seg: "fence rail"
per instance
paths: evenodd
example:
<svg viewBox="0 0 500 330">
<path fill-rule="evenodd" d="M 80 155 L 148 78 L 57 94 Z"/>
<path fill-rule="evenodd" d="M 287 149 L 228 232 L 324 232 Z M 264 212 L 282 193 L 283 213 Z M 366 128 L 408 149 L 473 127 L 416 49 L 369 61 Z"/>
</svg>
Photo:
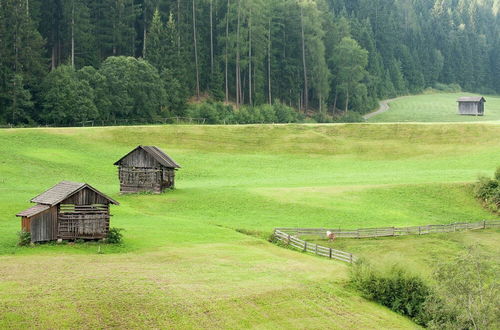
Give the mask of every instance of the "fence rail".
<svg viewBox="0 0 500 330">
<path fill-rule="evenodd" d="M 338 250 L 323 246 L 300 239 L 292 235 L 277 229 L 276 229 L 274 233 L 274 237 L 278 240 L 288 245 L 303 251 L 306 252 L 313 253 L 318 255 L 351 263 L 355 261 L 356 257 L 351 253 Z"/>
<path fill-rule="evenodd" d="M 298 235 L 307 236 L 317 236 L 322 238 L 326 238 L 326 231 L 334 232 L 337 238 L 366 238 L 396 236 L 415 235 L 420 235 L 436 233 L 454 232 L 459 231 L 492 228 L 500 227 L 500 220 L 484 220 L 482 221 L 470 223 L 466 222 L 441 225 L 430 225 L 422 226 L 400 227 L 362 228 L 354 230 L 348 230 L 325 228 L 276 228 L 274 232 L 274 237 L 287 245 L 303 251 L 326 257 L 351 263 L 357 260 L 357 257 L 351 253 L 334 249 L 309 242 L 298 237 Z"/>
<path fill-rule="evenodd" d="M 319 236 L 324 238 L 327 231 L 333 232 L 337 238 L 362 238 L 385 237 L 392 236 L 419 235 L 452 232 L 467 230 L 483 229 L 500 227 L 500 220 L 481 220 L 483 221 L 468 223 L 470 222 L 464 222 L 441 225 L 427 225 L 421 226 L 399 227 L 364 228 L 356 229 L 324 228 L 276 228 L 276 230 L 297 236 Z"/>
</svg>

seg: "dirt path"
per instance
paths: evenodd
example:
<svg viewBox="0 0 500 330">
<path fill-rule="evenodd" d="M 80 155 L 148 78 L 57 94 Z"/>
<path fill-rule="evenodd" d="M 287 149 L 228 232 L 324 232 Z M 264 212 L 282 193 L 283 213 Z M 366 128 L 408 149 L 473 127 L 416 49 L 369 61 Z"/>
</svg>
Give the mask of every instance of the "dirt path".
<svg viewBox="0 0 500 330">
<path fill-rule="evenodd" d="M 362 117 L 366 120 L 372 117 L 380 114 L 389 110 L 389 103 L 396 100 L 403 98 L 404 97 L 396 97 L 398 98 L 394 98 L 380 101 L 379 104 L 379 108 L 375 111 L 367 114 Z"/>
</svg>

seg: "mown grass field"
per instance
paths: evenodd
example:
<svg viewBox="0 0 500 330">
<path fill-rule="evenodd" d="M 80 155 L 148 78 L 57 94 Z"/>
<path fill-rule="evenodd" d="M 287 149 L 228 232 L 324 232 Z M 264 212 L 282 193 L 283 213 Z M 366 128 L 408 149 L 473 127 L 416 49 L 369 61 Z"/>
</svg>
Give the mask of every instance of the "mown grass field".
<svg viewBox="0 0 500 330">
<path fill-rule="evenodd" d="M 500 97 L 485 95 L 486 102 L 485 105 L 485 116 L 466 116 L 458 115 L 458 111 L 457 98 L 464 96 L 475 96 L 480 94 L 460 93 L 429 93 L 418 95 L 401 97 L 389 103 L 389 110 L 385 112 L 370 118 L 367 122 L 471 122 L 500 121 Z"/>
<path fill-rule="evenodd" d="M 401 124 L 198 126 L 167 126 L 60 129 L 12 129 L 0 131 L 0 314 L 0 327 L 88 328 L 130 327 L 235 328 L 251 327 L 262 328 L 412 328 L 414 324 L 382 307 L 364 299 L 346 285 L 349 267 L 343 263 L 317 258 L 274 246 L 263 239 L 276 227 L 307 226 L 365 227 L 387 225 L 413 225 L 494 218 L 473 199 L 467 185 L 481 175 L 491 175 L 500 161 L 500 124 Z M 58 245 L 49 244 L 23 248 L 16 246 L 16 233 L 20 228 L 20 220 L 13 215 L 29 206 L 29 199 L 62 180 L 86 181 L 122 203 L 113 209 L 112 226 L 126 228 L 123 246 L 102 246 L 100 255 L 97 244 Z M 119 195 L 117 173 L 112 163 L 138 144 L 159 146 L 183 166 L 176 177 L 177 189 L 162 195 Z M 257 235 L 249 236 L 236 231 L 244 229 Z"/>
</svg>

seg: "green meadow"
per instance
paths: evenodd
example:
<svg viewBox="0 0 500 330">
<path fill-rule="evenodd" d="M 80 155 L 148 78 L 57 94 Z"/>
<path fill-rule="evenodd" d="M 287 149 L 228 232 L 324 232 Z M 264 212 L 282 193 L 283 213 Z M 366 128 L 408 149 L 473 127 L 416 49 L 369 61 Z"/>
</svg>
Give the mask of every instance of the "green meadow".
<svg viewBox="0 0 500 330">
<path fill-rule="evenodd" d="M 427 124 L 252 125 L 230 126 L 138 126 L 134 127 L 18 129 L 0 130 L 0 306 L 0 327 L 85 328 L 121 328 L 142 327 L 165 328 L 352 328 L 415 328 L 411 321 L 359 296 L 347 283 L 349 266 L 343 263 L 320 258 L 277 247 L 265 240 L 275 227 L 358 227 L 418 225 L 496 219 L 471 196 L 470 185 L 480 175 L 491 175 L 500 163 L 500 123 L 448 124 Z M 62 180 L 86 182 L 122 203 L 112 207 L 112 226 L 124 228 L 124 243 L 120 246 L 101 245 L 97 243 L 75 244 L 43 244 L 32 247 L 18 247 L 16 234 L 20 229 L 20 220 L 14 214 L 30 206 L 29 199 Z M 138 144 L 159 146 L 182 166 L 176 177 L 176 189 L 161 195 L 142 194 L 121 196 L 114 162 Z M 356 252 L 376 243 L 360 241 L 341 243 Z M 498 238 L 498 231 L 474 232 L 489 241 Z M 404 249 L 404 244 L 397 242 L 397 249 Z M 391 249 L 388 241 L 382 249 Z"/>
<path fill-rule="evenodd" d="M 464 116 L 458 114 L 457 98 L 464 96 L 475 96 L 480 94 L 462 93 L 428 93 L 424 94 L 401 97 L 389 102 L 389 110 L 385 112 L 370 118 L 367 122 L 471 122 L 500 121 L 500 96 L 483 95 L 486 99 L 484 116 Z"/>
</svg>

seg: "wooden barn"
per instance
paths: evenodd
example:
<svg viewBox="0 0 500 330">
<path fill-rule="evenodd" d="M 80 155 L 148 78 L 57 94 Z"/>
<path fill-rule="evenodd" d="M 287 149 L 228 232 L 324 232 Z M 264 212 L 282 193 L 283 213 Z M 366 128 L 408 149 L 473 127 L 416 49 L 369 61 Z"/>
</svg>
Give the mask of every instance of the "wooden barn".
<svg viewBox="0 0 500 330">
<path fill-rule="evenodd" d="M 486 101 L 481 95 L 476 97 L 462 97 L 457 100 L 459 113 L 461 115 L 465 115 L 484 116 L 484 104 Z"/>
<path fill-rule="evenodd" d="M 49 241 L 59 239 L 100 239 L 105 237 L 109 230 L 110 215 L 109 206 L 111 204 L 119 205 L 118 202 L 108 197 L 86 183 L 82 183 L 67 181 L 63 181 L 53 187 L 32 199 L 31 202 L 38 204 L 15 215 L 22 218 L 22 230 L 31 233 L 31 241 L 36 242 Z"/>
<path fill-rule="evenodd" d="M 170 157 L 160 149 L 154 146 L 138 146 L 113 164 L 119 167 L 118 173 L 120 184 L 120 193 L 127 193 L 146 192 L 161 193 L 166 189 L 175 187 L 175 171 L 181 167 Z"/>
</svg>

